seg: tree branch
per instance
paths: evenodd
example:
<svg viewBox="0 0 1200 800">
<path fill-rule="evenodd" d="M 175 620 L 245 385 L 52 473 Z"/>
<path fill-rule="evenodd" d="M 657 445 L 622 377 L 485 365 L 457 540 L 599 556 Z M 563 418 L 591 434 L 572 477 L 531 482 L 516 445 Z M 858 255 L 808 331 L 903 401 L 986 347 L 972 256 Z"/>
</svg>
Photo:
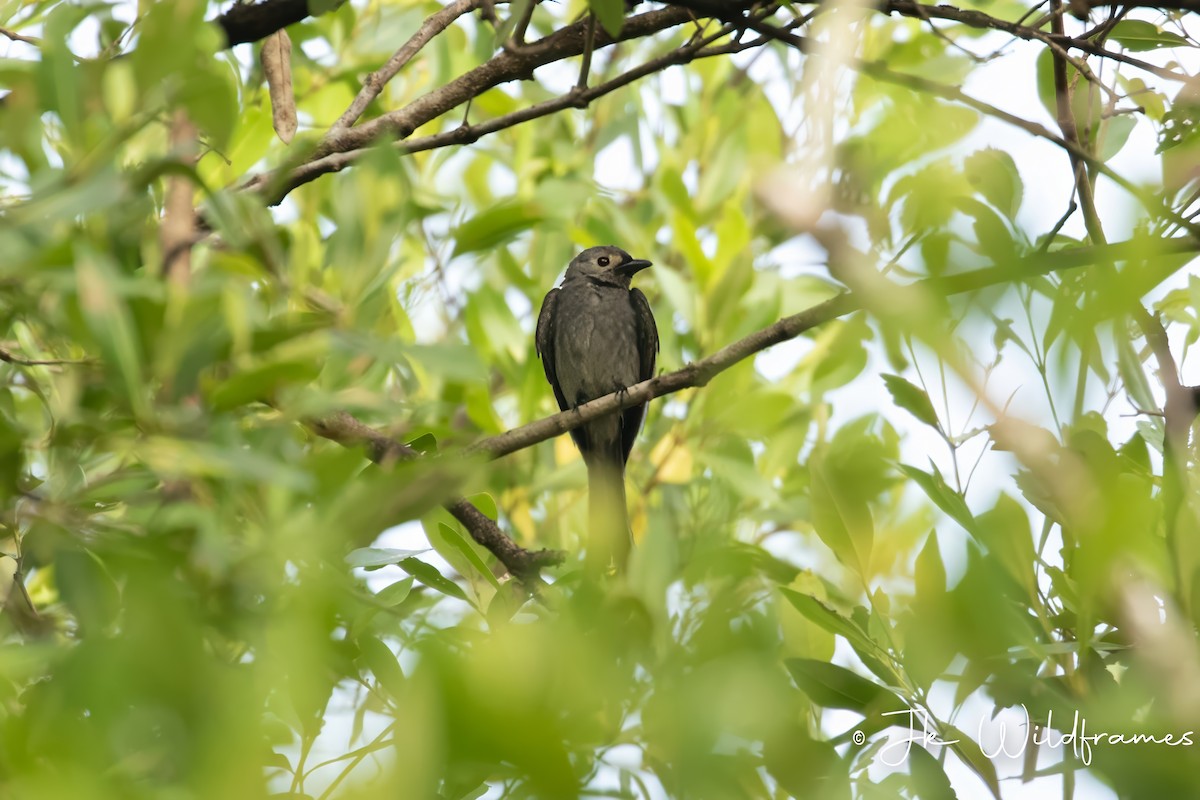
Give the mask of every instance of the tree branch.
<svg viewBox="0 0 1200 800">
<path fill-rule="evenodd" d="M 683 46 L 644 63 L 600 84 L 582 90 L 577 86 L 560 96 L 490 120 L 396 143 L 395 147 L 405 155 L 447 146 L 471 144 L 486 135 L 571 108 L 585 108 L 593 101 L 635 81 L 673 65 L 684 64 L 698 59 L 737 52 L 759 46 L 765 42 L 765 38 L 730 43 L 715 47 L 707 46 L 731 32 L 731 28 L 727 27 L 714 34 Z M 330 155 L 310 161 L 292 170 L 275 183 L 268 183 L 272 178 L 264 173 L 243 186 L 244 190 L 259 190 L 266 194 L 266 203 L 277 205 L 294 189 L 325 174 L 342 171 L 370 151 L 368 147 Z"/>
<path fill-rule="evenodd" d="M 40 46 L 42 42 L 41 38 L 26 36 L 4 27 L 0 27 L 0 34 L 12 41 L 19 42 L 35 46 Z"/>
<path fill-rule="evenodd" d="M 89 365 L 93 363 L 90 359 L 74 360 L 52 359 L 48 360 L 28 359 L 15 355 L 6 349 L 0 347 L 0 362 L 8 363 L 18 366 L 53 366 L 76 365 Z"/>
<path fill-rule="evenodd" d="M 309 0 L 266 0 L 255 4 L 243 3 L 236 4 L 212 21 L 223 29 L 228 47 L 261 40 L 281 29 L 301 21 L 310 15 Z"/>
<path fill-rule="evenodd" d="M 380 69 L 370 74 L 364 81 L 364 85 L 350 106 L 332 126 L 330 131 L 347 128 L 357 121 L 370 103 L 379 95 L 386 84 L 435 36 L 442 32 L 461 16 L 478 8 L 482 0 L 455 0 L 426 19 L 419 28 Z"/>
<path fill-rule="evenodd" d="M 810 329 L 861 308 L 860 299 L 848 291 L 797 314 L 785 318 L 677 371 L 660 375 L 624 390 L 594 400 L 574 408 L 479 441 L 465 448 L 464 455 L 484 453 L 496 459 L 567 432 L 587 422 L 683 389 L 706 385 L 713 377 L 745 359 L 776 344 L 792 339 Z M 1047 253 L 1037 252 L 1013 264 L 995 266 L 960 274 L 918 281 L 909 287 L 915 291 L 925 290 L 942 296 L 954 295 L 1061 270 L 1088 265 L 1104 260 L 1110 261 L 1185 253 L 1200 254 L 1200 240 L 1189 237 L 1148 242 L 1131 241 L 1102 246 L 1081 247 Z"/>
<path fill-rule="evenodd" d="M 294 189 L 325 174 L 341 171 L 363 156 L 370 145 L 384 138 L 407 140 L 416 129 L 501 83 L 529 78 L 537 67 L 589 52 L 588 16 L 531 44 L 509 47 L 483 64 L 405 106 L 357 126 L 352 125 L 383 87 L 424 45 L 463 14 L 480 7 L 482 0 L 457 0 L 430 17 L 381 69 L 369 76 L 358 96 L 304 163 L 293 168 L 258 174 L 240 188 L 261 191 L 267 203 L 275 206 Z M 1188 76 L 1105 48 L 1099 43 L 1005 21 L 974 10 L 921 4 L 911 0 L 888 0 L 880 11 L 924 19 L 945 19 L 975 28 L 998 30 L 1023 39 L 1039 41 L 1061 53 L 1070 48 L 1122 62 L 1170 80 L 1186 80 Z M 751 11 L 753 3 L 715 3 L 704 0 L 669 0 L 668 7 L 629 18 L 616 41 L 601 29 L 596 30 L 595 48 L 644 37 L 690 20 L 697 14 L 723 19 L 731 29 L 749 28 L 793 46 L 804 40 L 781 27 L 771 26 L 762 21 L 773 7 Z M 476 125 L 440 132 L 397 146 L 406 153 L 474 142 L 484 135 L 573 107 L 582 108 L 594 99 L 653 71 L 640 68 L 583 93 L 578 89 L 530 108 Z M 1157 211 L 1160 205 L 1076 146 L 1042 126 L 966 95 L 956 88 L 890 70 L 881 63 L 869 62 L 859 66 L 866 75 L 959 102 L 1046 139 L 1080 157 Z M 670 54 L 654 61 L 658 69 L 723 51 L 715 50 L 682 59 Z M 295 0 L 268 0 L 258 6 L 283 5 Z"/>
<path fill-rule="evenodd" d="M 562 552 L 549 550 L 529 551 L 519 546 L 502 531 L 496 523 L 463 498 L 457 498 L 446 503 L 445 507 L 466 529 L 475 541 L 490 551 L 514 577 L 524 582 L 535 579 L 542 568 L 563 562 L 565 557 Z M 320 419 L 308 420 L 305 425 L 317 435 L 348 447 L 365 446 L 369 459 L 384 468 L 399 461 L 416 458 L 419 454 L 409 446 L 393 439 L 365 424 L 346 412 L 337 412 Z"/>
<path fill-rule="evenodd" d="M 301 170 L 311 180 L 317 175 L 343 168 L 348 163 L 340 160 L 324 161 L 328 156 L 363 149 L 380 140 L 408 138 L 417 128 L 490 89 L 507 82 L 530 77 L 536 68 L 569 57 L 580 55 L 586 46 L 587 19 L 558 30 L 537 42 L 536 51 L 502 52 L 486 62 L 401 108 L 354 127 L 331 130 L 305 164 L 286 174 L 272 172 L 260 174 L 243 185 L 242 189 L 261 189 L 275 185 L 287 187 Z M 619 37 L 614 39 L 601 29 L 596 32 L 595 48 L 610 46 L 618 41 L 636 39 L 684 23 L 690 19 L 689 12 L 682 8 L 665 8 L 628 18 Z M 267 188 L 268 201 L 274 204 L 283 199 L 279 192 Z M 315 162 L 321 162 L 321 169 L 309 166 Z"/>
</svg>

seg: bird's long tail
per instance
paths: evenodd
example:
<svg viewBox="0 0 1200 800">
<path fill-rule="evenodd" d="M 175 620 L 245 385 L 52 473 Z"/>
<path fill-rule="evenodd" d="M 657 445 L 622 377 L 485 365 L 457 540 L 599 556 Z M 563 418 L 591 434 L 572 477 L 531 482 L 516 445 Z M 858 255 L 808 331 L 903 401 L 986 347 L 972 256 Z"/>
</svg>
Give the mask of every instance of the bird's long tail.
<svg viewBox="0 0 1200 800">
<path fill-rule="evenodd" d="M 594 570 L 603 571 L 614 565 L 619 573 L 624 570 L 632 544 L 632 536 L 628 519 L 624 481 L 624 470 L 623 459 L 593 458 L 588 466 L 589 484 L 589 516 L 590 538 L 587 550 L 588 566 Z"/>
</svg>

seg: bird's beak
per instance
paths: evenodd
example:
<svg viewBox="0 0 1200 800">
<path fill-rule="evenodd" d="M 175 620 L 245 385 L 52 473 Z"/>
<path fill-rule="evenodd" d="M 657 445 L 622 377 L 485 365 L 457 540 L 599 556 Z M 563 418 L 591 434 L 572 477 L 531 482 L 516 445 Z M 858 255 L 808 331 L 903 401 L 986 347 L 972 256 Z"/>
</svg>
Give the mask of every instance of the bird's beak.
<svg viewBox="0 0 1200 800">
<path fill-rule="evenodd" d="M 639 259 L 634 259 L 619 265 L 614 270 L 619 274 L 627 276 L 631 276 L 644 269 L 653 265 L 651 261 Z"/>
</svg>

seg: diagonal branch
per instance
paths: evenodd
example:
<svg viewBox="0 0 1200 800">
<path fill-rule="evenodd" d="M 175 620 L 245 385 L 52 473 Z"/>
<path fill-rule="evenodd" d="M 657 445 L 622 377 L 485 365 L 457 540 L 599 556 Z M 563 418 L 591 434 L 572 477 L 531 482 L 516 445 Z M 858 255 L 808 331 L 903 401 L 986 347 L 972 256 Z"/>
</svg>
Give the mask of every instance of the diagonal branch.
<svg viewBox="0 0 1200 800">
<path fill-rule="evenodd" d="M 0 27 L 0 34 L 12 41 L 19 42 L 35 46 L 40 46 L 42 42 L 41 38 L 26 36 L 7 28 Z"/>
<path fill-rule="evenodd" d="M 729 43 L 714 47 L 707 46 L 728 34 L 731 28 L 727 27 L 707 37 L 697 40 L 644 63 L 602 83 L 586 88 L 574 87 L 562 95 L 505 115 L 473 125 L 465 124 L 453 129 L 396 143 L 396 148 L 404 155 L 448 146 L 471 144 L 486 135 L 571 108 L 585 108 L 593 101 L 649 75 L 674 65 L 689 63 L 698 59 L 738 52 L 759 46 L 765 42 L 765 38 Z M 300 165 L 271 184 L 269 175 L 261 175 L 241 188 L 264 191 L 268 204 L 276 205 L 294 189 L 323 175 L 341 171 L 369 153 L 368 147 L 332 154 Z"/>
<path fill-rule="evenodd" d="M 81 360 L 59 359 L 51 359 L 47 360 L 37 359 L 29 359 L 16 355 L 0 346 L 0 362 L 8 363 L 18 366 L 50 366 L 73 365 L 87 365 L 93 363 L 91 360 L 85 359 Z"/>
<path fill-rule="evenodd" d="M 359 150 L 379 141 L 408 138 L 416 129 L 488 90 L 504 83 L 530 77 L 537 67 L 582 54 L 586 46 L 587 19 L 558 30 L 536 43 L 538 47 L 533 51 L 502 52 L 486 62 L 401 108 L 354 127 L 337 128 L 330 131 L 308 159 L 309 163 L 319 161 L 333 154 Z M 648 12 L 628 18 L 619 36 L 615 39 L 602 29 L 596 31 L 595 48 L 611 46 L 617 42 L 637 39 L 687 22 L 691 17 L 686 9 L 672 7 Z M 242 189 L 262 189 L 277 183 L 285 187 L 293 175 L 276 171 L 260 174 L 243 185 Z M 267 191 L 276 204 L 276 192 Z"/>
<path fill-rule="evenodd" d="M 703 386 L 721 372 L 769 347 L 794 338 L 806 331 L 861 308 L 860 298 L 848 292 L 843 293 L 797 314 L 787 317 L 736 342 L 701 360 L 574 408 L 479 441 L 465 448 L 464 455 L 484 453 L 494 458 L 502 457 L 567 432 L 587 422 L 683 389 Z M 965 273 L 919 281 L 909 287 L 914 291 L 926 291 L 945 296 L 963 293 L 1044 274 L 1093 264 L 1098 262 L 1179 254 L 1200 254 L 1200 240 L 1188 237 L 1153 241 L 1132 241 L 1100 246 L 1081 247 L 1047 253 L 1037 252 L 1013 264 L 999 265 Z"/>
<path fill-rule="evenodd" d="M 380 69 L 368 75 L 362 88 L 350 106 L 334 124 L 330 131 L 347 128 L 356 122 L 368 106 L 381 92 L 384 87 L 432 38 L 439 34 L 460 17 L 478 8 L 482 0 L 455 0 L 426 19 L 417 30 Z"/>
<path fill-rule="evenodd" d="M 309 0 L 265 0 L 258 3 L 240 3 L 233 5 L 230 9 L 213 20 L 224 32 L 228 47 L 258 41 L 290 25 L 297 23 L 310 16 Z"/>
<path fill-rule="evenodd" d="M 536 578 L 540 569 L 560 563 L 565 559 L 562 552 L 549 550 L 529 551 L 519 546 L 502 531 L 496 523 L 463 498 L 458 498 L 446 503 L 446 508 L 467 530 L 475 541 L 490 551 L 513 576 L 525 583 Z M 305 424 L 317 435 L 348 447 L 364 446 L 371 461 L 385 467 L 398 461 L 416 458 L 419 454 L 409 446 L 393 439 L 365 424 L 346 412 L 338 412 L 316 420 L 310 420 Z"/>
<path fill-rule="evenodd" d="M 353 124 L 393 77 L 425 44 L 464 14 L 483 5 L 484 0 L 456 0 L 427 19 L 420 28 L 381 69 L 369 76 L 357 98 L 302 164 L 254 176 L 240 188 L 262 192 L 268 204 L 277 205 L 290 191 L 325 174 L 341 171 L 363 156 L 371 144 L 388 139 L 409 140 L 397 147 L 406 153 L 474 142 L 481 136 L 573 107 L 582 108 L 592 100 L 649 73 L 643 67 L 586 91 L 579 87 L 559 97 L 476 126 L 466 125 L 409 141 L 413 131 L 499 84 L 530 77 L 536 68 L 591 51 L 589 15 L 533 43 L 509 47 L 490 60 L 403 107 L 359 125 Z M 753 3 L 716 3 L 705 0 L 669 0 L 667 8 L 630 17 L 616 40 L 600 28 L 595 31 L 594 48 L 647 36 L 691 20 L 697 13 L 726 21 L 725 31 L 748 28 L 802 50 L 802 38 L 763 21 L 776 10 L 773 3 L 752 11 Z M 912 0 L 888 0 L 880 10 L 911 17 L 943 19 L 977 28 L 999 30 L 1020 38 L 1042 42 L 1062 54 L 1070 48 L 1127 63 L 1170 80 L 1185 80 L 1187 76 L 1104 48 L 1102 44 L 1004 21 L 978 11 L 920 4 Z M 1158 212 L 1161 205 L 1072 143 L 1041 126 L 971 97 L 954 87 L 889 70 L 883 63 L 868 62 L 859 67 L 870 76 L 959 102 L 1053 142 L 1077 157 L 1090 159 L 1089 163 Z M 688 45 L 652 62 L 660 69 L 697 58 L 736 50 L 696 52 Z M 266 5 L 291 0 L 267 0 Z"/>
</svg>

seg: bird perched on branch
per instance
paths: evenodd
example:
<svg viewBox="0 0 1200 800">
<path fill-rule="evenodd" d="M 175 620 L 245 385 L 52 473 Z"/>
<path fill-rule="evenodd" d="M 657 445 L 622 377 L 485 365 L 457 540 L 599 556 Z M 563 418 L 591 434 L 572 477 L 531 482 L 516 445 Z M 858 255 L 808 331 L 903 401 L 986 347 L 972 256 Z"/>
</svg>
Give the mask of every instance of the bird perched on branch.
<svg viewBox="0 0 1200 800">
<path fill-rule="evenodd" d="M 652 378 L 659 344 L 657 328 L 645 294 L 630 285 L 634 274 L 652 265 L 650 261 L 632 258 L 627 252 L 613 245 L 587 248 L 570 262 L 560 288 L 551 289 L 543 302 L 536 329 L 536 347 L 561 410 L 566 410 Z M 602 569 L 614 562 L 622 569 L 631 545 L 624 486 L 625 465 L 646 412 L 644 403 L 586 423 L 570 432 L 587 466 L 589 478 L 589 563 Z"/>
</svg>

